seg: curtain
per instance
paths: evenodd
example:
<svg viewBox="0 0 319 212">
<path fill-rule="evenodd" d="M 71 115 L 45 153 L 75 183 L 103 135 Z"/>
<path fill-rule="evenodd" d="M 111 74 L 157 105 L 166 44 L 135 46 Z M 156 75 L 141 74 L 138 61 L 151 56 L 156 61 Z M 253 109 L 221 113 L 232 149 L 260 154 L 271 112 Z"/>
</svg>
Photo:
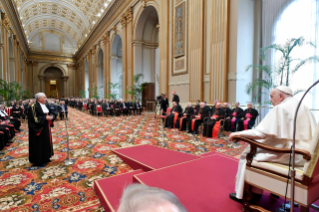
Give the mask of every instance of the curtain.
<svg viewBox="0 0 319 212">
<path fill-rule="evenodd" d="M 272 44 L 284 44 L 287 40 L 287 39 L 303 37 L 317 46 L 317 48 L 313 48 L 307 45 L 294 49 L 291 55 L 293 58 L 304 59 L 311 56 L 319 55 L 319 30 L 318 26 L 319 20 L 319 15 L 318 10 L 319 4 L 319 0 L 263 0 L 262 9 L 262 47 L 266 47 Z M 300 70 L 290 77 L 290 86 L 294 92 L 300 91 L 293 97 L 300 99 L 304 93 L 302 90 L 306 90 L 311 84 L 317 80 L 319 76 L 318 71 L 319 67 L 317 63 L 310 63 L 299 69 Z M 309 108 L 319 109 L 319 99 L 317 96 L 319 93 L 318 85 L 312 92 L 313 93 L 307 95 L 304 102 Z M 278 63 L 280 56 L 280 52 L 268 51 L 266 57 L 264 64 L 269 64 L 273 66 Z M 262 96 L 262 102 L 269 101 L 269 91 L 263 90 L 267 94 Z M 319 119 L 319 112 L 313 112 L 318 122 Z M 261 115 L 262 117 L 269 111 L 263 110 Z M 292 64 L 293 68 L 297 61 Z M 275 81 L 277 76 L 273 76 Z"/>
</svg>

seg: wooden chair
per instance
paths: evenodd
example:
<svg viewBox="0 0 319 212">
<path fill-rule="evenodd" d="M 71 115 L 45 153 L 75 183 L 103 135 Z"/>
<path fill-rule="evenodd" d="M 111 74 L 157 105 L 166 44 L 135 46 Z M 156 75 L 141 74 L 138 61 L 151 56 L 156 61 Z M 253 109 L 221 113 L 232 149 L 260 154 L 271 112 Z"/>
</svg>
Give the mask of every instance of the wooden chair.
<svg viewBox="0 0 319 212">
<path fill-rule="evenodd" d="M 257 148 L 260 148 L 269 151 L 280 153 L 290 153 L 290 148 L 277 148 L 255 141 L 255 140 L 239 136 L 235 136 L 233 141 L 243 141 L 249 143 L 251 147 L 250 153 L 247 156 L 247 161 L 245 173 L 245 194 L 243 211 L 249 211 L 253 210 L 260 211 L 268 211 L 263 208 L 254 205 L 250 205 L 249 200 L 250 202 L 252 196 L 251 187 L 254 186 L 267 191 L 273 194 L 283 197 L 285 196 L 287 177 L 289 168 L 288 165 L 284 165 L 270 162 L 256 162 L 253 158 L 256 153 Z M 296 154 L 302 155 L 306 162 L 304 166 L 296 167 L 295 202 L 299 203 L 301 208 L 300 212 L 308 212 L 310 207 L 315 207 L 312 203 L 319 199 L 319 126 L 318 124 L 310 146 L 310 152 L 300 149 L 296 149 Z M 289 182 L 287 197 L 290 200 L 290 192 L 291 186 Z"/>
</svg>

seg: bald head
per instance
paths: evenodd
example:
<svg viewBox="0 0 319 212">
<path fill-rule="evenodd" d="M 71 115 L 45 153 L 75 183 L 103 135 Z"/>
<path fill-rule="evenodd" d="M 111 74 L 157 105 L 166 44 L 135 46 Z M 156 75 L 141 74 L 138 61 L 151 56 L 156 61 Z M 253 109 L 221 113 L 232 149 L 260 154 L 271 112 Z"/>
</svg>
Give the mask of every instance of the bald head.
<svg viewBox="0 0 319 212">
<path fill-rule="evenodd" d="M 221 107 L 221 103 L 217 103 L 216 105 L 216 109 L 219 109 Z"/>
<path fill-rule="evenodd" d="M 289 97 L 291 97 L 291 95 L 284 92 L 276 88 L 271 91 L 270 96 L 271 100 L 270 100 L 273 105 L 273 106 L 277 106 L 278 105 L 284 100 Z"/>
</svg>

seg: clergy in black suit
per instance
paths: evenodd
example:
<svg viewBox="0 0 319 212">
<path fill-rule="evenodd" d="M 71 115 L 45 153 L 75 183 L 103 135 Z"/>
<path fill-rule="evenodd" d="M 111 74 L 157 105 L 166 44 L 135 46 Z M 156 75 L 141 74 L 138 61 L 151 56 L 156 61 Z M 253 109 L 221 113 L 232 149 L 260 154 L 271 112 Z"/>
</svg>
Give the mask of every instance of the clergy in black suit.
<svg viewBox="0 0 319 212">
<path fill-rule="evenodd" d="M 191 104 L 190 102 L 189 102 L 183 114 L 183 118 L 182 116 L 179 120 L 179 130 L 181 131 L 185 131 L 186 129 L 187 122 L 189 122 L 194 114 L 194 109 Z"/>
<path fill-rule="evenodd" d="M 189 120 L 188 127 L 188 133 L 191 133 L 198 134 L 198 127 L 199 127 L 201 123 L 203 123 L 204 118 L 205 118 L 209 116 L 209 113 L 208 108 L 207 108 L 205 103 L 203 102 L 201 102 L 200 105 L 200 109 L 198 113 L 198 115 L 193 118 Z"/>
<path fill-rule="evenodd" d="M 232 111 L 231 114 L 231 116 L 225 119 L 224 130 L 226 131 L 230 131 L 234 132 L 236 130 L 236 126 L 239 121 L 243 116 L 243 109 L 239 107 L 239 102 L 236 102 L 235 107 Z"/>
<path fill-rule="evenodd" d="M 176 91 L 173 91 L 172 95 L 173 93 L 173 97 L 172 102 L 176 102 L 178 105 L 180 101 L 178 94 L 177 96 Z"/>
<path fill-rule="evenodd" d="M 50 158 L 54 155 L 53 150 L 51 130 L 51 127 L 53 127 L 53 117 L 50 113 L 48 107 L 47 109 L 46 103 L 47 99 L 45 93 L 37 93 L 35 97 L 36 97 L 36 103 L 32 104 L 29 108 L 28 115 L 29 137 L 29 161 L 35 165 L 40 165 L 45 163 L 50 162 Z"/>
<path fill-rule="evenodd" d="M 222 119 L 224 119 L 225 115 L 225 111 L 221 108 L 221 103 L 217 103 L 215 106 L 215 109 L 211 115 L 211 116 L 206 122 L 204 125 L 203 134 L 203 136 L 209 137 L 213 137 L 212 136 L 213 129 L 216 123 L 217 122 Z M 219 130 L 219 128 L 218 127 L 217 134 Z"/>
<path fill-rule="evenodd" d="M 175 112 L 179 114 L 177 115 L 180 116 L 180 115 L 183 111 L 181 106 L 178 103 L 174 102 L 173 103 L 173 107 L 171 111 L 170 115 L 167 116 L 166 119 L 165 127 L 173 128 L 174 124 Z"/>
</svg>

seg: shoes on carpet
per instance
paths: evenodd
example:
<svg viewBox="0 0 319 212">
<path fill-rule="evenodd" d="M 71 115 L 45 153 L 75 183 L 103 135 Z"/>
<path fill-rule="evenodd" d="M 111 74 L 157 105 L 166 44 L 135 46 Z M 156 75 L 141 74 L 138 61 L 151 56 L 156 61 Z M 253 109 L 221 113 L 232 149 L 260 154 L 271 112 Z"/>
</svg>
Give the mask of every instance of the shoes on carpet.
<svg viewBox="0 0 319 212">
<path fill-rule="evenodd" d="M 243 199 L 239 199 L 236 197 L 236 193 L 230 193 L 229 195 L 230 199 L 231 199 L 239 203 L 243 203 Z"/>
<path fill-rule="evenodd" d="M 253 193 L 252 199 L 250 201 L 251 203 L 255 203 L 256 202 L 262 198 L 262 194 L 259 194 Z M 229 197 L 233 200 L 240 203 L 243 203 L 243 199 L 239 199 L 236 197 L 236 193 L 230 193 Z"/>
</svg>

